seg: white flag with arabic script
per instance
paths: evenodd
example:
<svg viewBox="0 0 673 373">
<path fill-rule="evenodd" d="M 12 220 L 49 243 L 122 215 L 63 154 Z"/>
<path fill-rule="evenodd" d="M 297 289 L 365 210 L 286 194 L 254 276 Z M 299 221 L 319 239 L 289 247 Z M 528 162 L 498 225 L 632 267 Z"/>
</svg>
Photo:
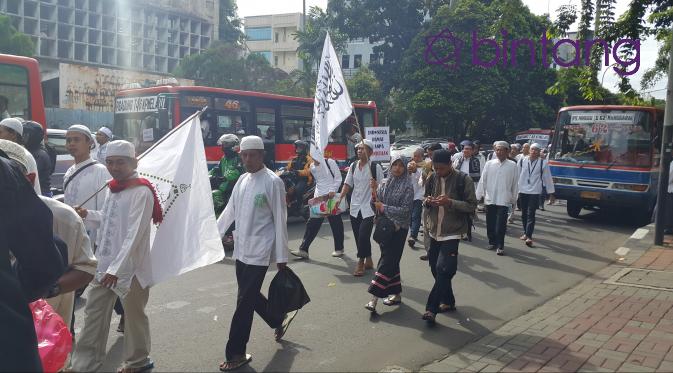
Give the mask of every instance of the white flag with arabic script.
<svg viewBox="0 0 673 373">
<path fill-rule="evenodd" d="M 151 264 L 136 274 L 142 287 L 150 286 L 198 268 L 218 262 L 224 258 L 224 252 L 215 217 L 199 116 L 189 119 L 154 148 L 142 157 L 138 166 L 139 175 L 149 180 L 155 188 L 162 205 L 163 221 L 159 226 L 152 225 L 150 258 Z"/>
<path fill-rule="evenodd" d="M 324 44 L 318 76 L 316 88 L 313 115 L 313 128 L 310 154 L 312 158 L 322 163 L 324 159 L 323 153 L 328 143 L 330 134 L 346 119 L 352 114 L 353 109 L 351 101 L 337 56 L 328 33 L 327 32 Z"/>
</svg>

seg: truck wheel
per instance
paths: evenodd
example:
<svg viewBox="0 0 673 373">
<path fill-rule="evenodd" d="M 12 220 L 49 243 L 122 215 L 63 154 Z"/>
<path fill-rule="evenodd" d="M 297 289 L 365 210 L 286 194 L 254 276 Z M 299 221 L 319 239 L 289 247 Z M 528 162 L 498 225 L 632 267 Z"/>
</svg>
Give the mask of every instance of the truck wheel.
<svg viewBox="0 0 673 373">
<path fill-rule="evenodd" d="M 569 201 L 571 200 L 567 201 L 567 214 L 571 217 L 575 218 L 579 218 L 580 214 L 581 211 L 583 207 L 581 203 L 582 202 L 574 201 Z"/>
</svg>

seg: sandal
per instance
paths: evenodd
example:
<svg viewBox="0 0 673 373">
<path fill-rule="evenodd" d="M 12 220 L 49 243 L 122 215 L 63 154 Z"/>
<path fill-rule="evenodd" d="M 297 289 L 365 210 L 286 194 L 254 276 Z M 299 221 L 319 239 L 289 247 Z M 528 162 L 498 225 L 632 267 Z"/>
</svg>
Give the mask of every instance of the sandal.
<svg viewBox="0 0 673 373">
<path fill-rule="evenodd" d="M 246 365 L 252 361 L 252 354 L 245 354 L 245 355 L 233 360 L 226 361 L 222 362 L 219 366 L 219 370 L 223 372 L 232 371 L 240 368 Z"/>
<path fill-rule="evenodd" d="M 526 246 L 531 247 L 532 249 L 533 245 L 533 240 L 529 238 L 525 241 Z"/>
<path fill-rule="evenodd" d="M 353 274 L 354 276 L 359 277 L 363 276 L 365 271 L 365 266 L 364 262 L 358 262 L 356 266 L 356 268 Z"/>
<path fill-rule="evenodd" d="M 372 300 L 373 301 L 369 301 L 365 306 L 366 309 L 373 313 L 376 313 L 376 303 Z"/>
<path fill-rule="evenodd" d="M 275 331 L 274 337 L 276 342 L 279 342 L 286 333 L 291 323 L 296 316 L 298 312 L 299 311 L 291 311 L 285 315 L 284 319 L 280 327 L 276 328 Z"/>
<path fill-rule="evenodd" d="M 142 367 L 123 367 L 118 369 L 116 373 L 138 373 L 147 372 L 151 371 L 154 367 L 154 362 L 150 361 L 148 364 Z"/>
<path fill-rule="evenodd" d="M 429 311 L 427 311 L 423 314 L 422 319 L 425 320 L 428 324 L 432 325 L 435 324 L 435 314 Z"/>
<path fill-rule="evenodd" d="M 397 295 L 392 295 L 387 298 L 383 300 L 383 304 L 387 306 L 392 306 L 401 304 L 401 296 Z"/>
<path fill-rule="evenodd" d="M 519 239 L 524 241 L 528 238 L 525 234 L 523 235 L 519 238 Z"/>
</svg>

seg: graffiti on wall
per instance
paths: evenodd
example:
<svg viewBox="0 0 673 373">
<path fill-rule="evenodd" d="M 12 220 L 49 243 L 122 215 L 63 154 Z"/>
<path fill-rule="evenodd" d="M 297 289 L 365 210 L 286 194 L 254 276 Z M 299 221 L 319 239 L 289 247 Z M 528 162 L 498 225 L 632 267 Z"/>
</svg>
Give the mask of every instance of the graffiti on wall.
<svg viewBox="0 0 673 373">
<path fill-rule="evenodd" d="M 166 78 L 164 76 L 139 72 L 101 68 L 61 63 L 59 67 L 59 83 L 60 107 L 65 109 L 82 110 L 101 112 L 114 112 L 114 98 L 116 93 L 130 83 L 154 82 Z M 179 85 L 193 85 L 193 80 L 178 79 Z"/>
</svg>

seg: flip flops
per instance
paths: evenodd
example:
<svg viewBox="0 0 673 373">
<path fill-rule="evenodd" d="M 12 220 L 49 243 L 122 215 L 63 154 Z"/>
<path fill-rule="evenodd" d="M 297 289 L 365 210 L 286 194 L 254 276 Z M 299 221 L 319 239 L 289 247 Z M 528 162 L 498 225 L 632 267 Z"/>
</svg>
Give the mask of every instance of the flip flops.
<svg viewBox="0 0 673 373">
<path fill-rule="evenodd" d="M 246 365 L 252 361 L 252 354 L 246 354 L 236 359 L 223 362 L 219 365 L 219 370 L 223 372 L 233 371 L 242 367 Z"/>
<path fill-rule="evenodd" d="M 154 367 L 154 362 L 150 361 L 148 364 L 142 367 L 123 367 L 118 369 L 116 373 L 140 373 L 147 372 L 151 371 Z"/>
<path fill-rule="evenodd" d="M 291 323 L 296 316 L 298 312 L 299 311 L 293 311 L 286 314 L 282 323 L 280 327 L 276 328 L 275 331 L 274 337 L 276 342 L 280 341 L 287 331 Z"/>
<path fill-rule="evenodd" d="M 427 311 L 423 314 L 422 319 L 424 320 L 430 325 L 434 325 L 435 323 L 435 314 L 429 311 Z"/>
<path fill-rule="evenodd" d="M 401 296 L 397 296 L 393 295 L 394 296 L 389 296 L 389 297 L 383 300 L 383 304 L 387 306 L 392 306 L 401 304 Z"/>
</svg>

